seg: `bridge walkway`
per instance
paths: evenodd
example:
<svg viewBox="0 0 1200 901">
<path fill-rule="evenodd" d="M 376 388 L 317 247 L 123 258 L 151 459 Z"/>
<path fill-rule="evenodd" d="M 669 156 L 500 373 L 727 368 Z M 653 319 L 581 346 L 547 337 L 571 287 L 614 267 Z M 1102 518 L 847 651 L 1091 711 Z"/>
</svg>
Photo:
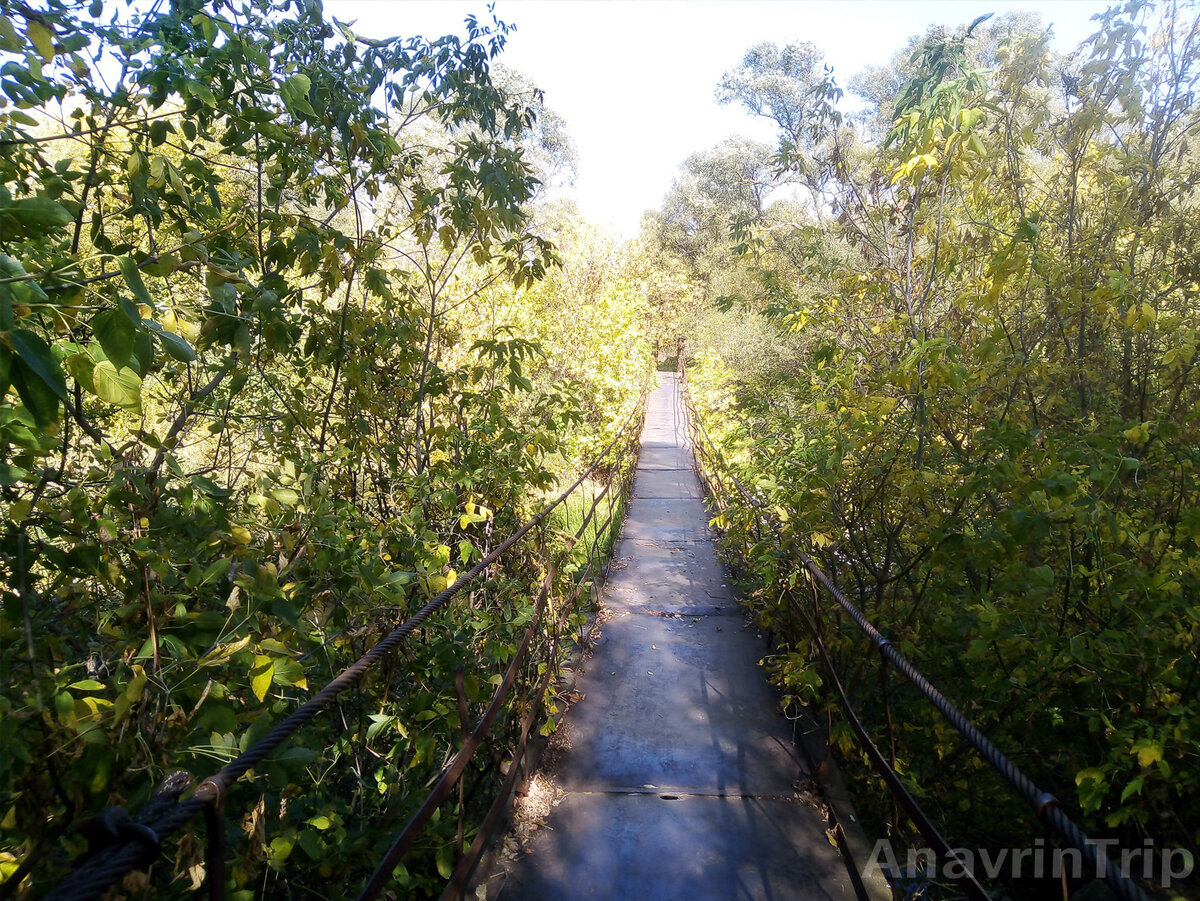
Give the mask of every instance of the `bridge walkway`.
<svg viewBox="0 0 1200 901">
<path fill-rule="evenodd" d="M 603 599 L 608 614 L 592 656 L 585 660 L 576 688 L 582 696 L 560 724 L 565 747 L 550 777 L 566 793 L 533 839 L 530 851 L 511 866 L 498 893 L 506 901 L 581 898 L 729 901 L 733 899 L 853 899 L 854 892 L 837 851 L 826 837 L 824 819 L 796 790 L 810 777 L 795 753 L 792 729 L 757 663 L 767 649 L 761 634 L 747 624 L 715 553 L 713 536 L 692 461 L 675 375 L 660 373 L 658 386 L 650 395 L 632 496 Z M 489 880 L 489 897 L 495 893 L 497 880 Z"/>
</svg>

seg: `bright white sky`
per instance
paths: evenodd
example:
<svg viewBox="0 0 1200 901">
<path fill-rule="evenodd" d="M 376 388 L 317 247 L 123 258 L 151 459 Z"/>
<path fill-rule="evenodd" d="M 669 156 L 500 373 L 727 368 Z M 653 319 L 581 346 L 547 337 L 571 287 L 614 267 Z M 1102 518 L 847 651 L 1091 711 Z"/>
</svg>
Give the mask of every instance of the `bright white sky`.
<svg viewBox="0 0 1200 901">
<path fill-rule="evenodd" d="M 1096 30 L 1089 18 L 1107 7 L 1105 0 L 850 0 L 831 2 L 782 0 L 496 0 L 496 15 L 517 26 L 500 60 L 530 77 L 545 93 L 547 104 L 564 117 L 579 152 L 579 172 L 572 195 L 587 218 L 627 238 L 636 234 L 643 211 L 659 207 L 681 163 L 688 155 L 712 146 L 731 134 L 743 134 L 774 144 L 773 128 L 734 107 L 719 107 L 713 89 L 724 72 L 738 65 L 745 50 L 757 42 L 810 41 L 823 49 L 842 87 L 863 67 L 887 63 L 910 35 L 923 33 L 929 24 L 960 25 L 982 14 L 1032 8 L 1053 24 L 1057 50 L 1068 51 Z M 483 23 L 491 20 L 483 0 L 325 0 L 326 13 L 344 21 L 357 20 L 356 31 L 368 37 L 463 34 L 462 20 L 473 12 Z"/>
</svg>

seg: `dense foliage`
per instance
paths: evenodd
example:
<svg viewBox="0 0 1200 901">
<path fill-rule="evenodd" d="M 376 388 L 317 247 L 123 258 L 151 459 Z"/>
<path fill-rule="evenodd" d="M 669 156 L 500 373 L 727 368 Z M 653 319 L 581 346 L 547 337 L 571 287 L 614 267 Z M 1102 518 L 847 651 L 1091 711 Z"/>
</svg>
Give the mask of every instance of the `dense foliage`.
<svg viewBox="0 0 1200 901">
<path fill-rule="evenodd" d="M 315 0 L 114 5 L 51 1 L 39 10 L 0 2 L 0 577 L 0 880 L 42 892 L 86 844 L 74 825 L 109 803 L 138 807 L 168 771 L 212 772 L 510 532 L 608 439 L 632 406 L 649 361 L 641 288 L 589 267 L 585 250 L 566 241 L 560 257 L 530 219 L 540 180 L 571 154 L 536 92 L 512 73 L 492 74 L 508 26 L 468 21 L 466 38 L 368 40 L 324 16 Z M 514 552 L 505 568 L 282 752 L 229 798 L 230 897 L 322 897 L 363 877 L 460 740 L 456 670 L 475 716 L 529 619 L 531 589 L 546 573 L 542 550 L 563 545 L 553 528 Z M 499 756 L 520 712 L 510 704 L 496 747 L 469 781 L 480 793 L 449 803 L 396 877 L 399 890 L 418 895 L 440 883 L 476 823 L 471 818 L 506 765 Z M 186 838 L 157 869 L 155 896 L 198 886 L 204 875 L 202 843 Z M 583 331 L 563 334 L 584 281 L 604 300 Z M 548 366 L 546 349 L 569 340 L 579 366 Z"/>
<path fill-rule="evenodd" d="M 758 614 L 781 642 L 769 665 L 786 695 L 829 712 L 834 743 L 853 770 L 856 758 L 792 605 L 808 592 L 792 551 L 809 550 L 905 652 L 1038 782 L 1056 792 L 1095 834 L 1195 849 L 1200 842 L 1200 496 L 1199 243 L 1200 23 L 1193 5 L 1131 2 L 1110 11 L 1075 55 L 1058 56 L 1033 16 L 1010 16 L 914 38 L 901 58 L 854 80 L 865 107 L 850 116 L 817 47 L 758 45 L 721 81 L 716 96 L 776 123 L 777 148 L 737 138 L 693 155 L 638 240 L 619 246 L 543 191 L 569 179 L 575 153 L 563 126 L 527 79 L 497 64 L 509 26 L 467 20 L 465 37 L 367 39 L 324 15 L 317 0 L 113 5 L 0 1 L 0 871 L 5 891 L 42 892 L 87 845 L 74 824 L 110 803 L 137 807 L 170 770 L 214 770 L 510 532 L 617 432 L 656 350 L 689 332 L 691 384 L 706 427 L 781 530 L 763 541 L 736 491 L 719 521 L 745 570 Z M 321 897 L 361 879 L 461 741 L 460 691 L 476 715 L 530 618 L 531 593 L 582 512 L 577 500 L 449 615 L 230 795 L 231 897 Z M 891 711 L 897 767 L 959 845 L 1026 842 L 1031 815 L 911 689 L 881 683 L 859 636 L 829 611 L 825 631 L 852 696 L 880 737 Z M 522 707 L 509 704 L 489 751 L 396 874 L 396 890 L 415 896 L 438 890 L 497 781 Z M 153 874 L 156 894 L 186 893 L 204 880 L 203 844 L 188 837 Z M 878 826 L 910 838 L 880 791 L 859 798 Z M 557 574 L 557 591 L 579 578 L 578 555 Z M 541 642 L 530 673 L 555 664 Z"/>
<path fill-rule="evenodd" d="M 690 374 L 702 415 L 735 469 L 781 522 L 783 542 L 754 542 L 748 506 L 734 495 L 725 525 L 757 584 L 759 613 L 786 641 L 772 667 L 789 695 L 832 706 L 791 598 L 809 598 L 790 549 L 809 549 L 902 649 L 1037 781 L 1065 800 L 1094 834 L 1195 851 L 1200 840 L 1200 606 L 1200 389 L 1198 311 L 1200 22 L 1192 5 L 1149 6 L 1135 2 L 1110 10 L 1076 55 L 1055 56 L 1046 32 L 1022 18 L 917 39 L 892 72 L 865 80 L 868 108 L 853 118 L 840 112 L 840 91 L 811 49 L 756 47 L 722 85 L 722 94 L 777 122 L 781 141 L 771 160 L 777 202 L 756 204 L 761 188 L 744 187 L 738 215 L 716 245 L 699 230 L 681 232 L 694 273 L 724 305 L 758 324 L 731 332 L 708 325 Z M 898 766 L 915 792 L 962 847 L 1028 841 L 1032 816 L 914 691 L 894 685 L 889 691 Z M 886 745 L 877 656 L 864 654 L 864 639 L 826 607 L 828 637 L 854 697 Z M 658 216 L 658 234 L 673 236 L 674 203 Z M 849 732 L 835 724 L 834 742 L 853 758 Z M 891 806 L 878 799 L 868 804 L 882 820 Z"/>
</svg>

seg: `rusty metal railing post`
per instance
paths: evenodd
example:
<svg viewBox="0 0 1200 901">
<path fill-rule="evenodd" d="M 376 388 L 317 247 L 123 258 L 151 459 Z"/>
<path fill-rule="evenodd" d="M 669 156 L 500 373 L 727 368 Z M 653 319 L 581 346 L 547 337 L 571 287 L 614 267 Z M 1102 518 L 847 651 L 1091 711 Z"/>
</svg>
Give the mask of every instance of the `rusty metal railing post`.
<svg viewBox="0 0 1200 901">
<path fill-rule="evenodd" d="M 208 896 L 211 901 L 226 901 L 226 876 L 225 795 L 223 786 L 215 780 L 207 780 L 200 788 L 211 787 L 212 799 L 203 809 L 206 828 L 207 845 L 206 868 L 206 878 L 208 885 Z"/>
</svg>

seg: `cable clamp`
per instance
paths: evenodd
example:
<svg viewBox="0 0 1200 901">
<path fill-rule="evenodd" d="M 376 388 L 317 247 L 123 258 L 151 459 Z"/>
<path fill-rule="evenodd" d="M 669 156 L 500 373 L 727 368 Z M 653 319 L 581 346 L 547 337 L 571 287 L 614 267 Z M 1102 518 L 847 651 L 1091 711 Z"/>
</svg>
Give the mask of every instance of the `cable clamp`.
<svg viewBox="0 0 1200 901">
<path fill-rule="evenodd" d="M 214 778 L 210 777 L 199 784 L 194 792 L 193 797 L 205 804 L 220 808 L 223 803 L 225 790 L 223 784 Z"/>
<path fill-rule="evenodd" d="M 1040 819 L 1049 807 L 1054 806 L 1059 806 L 1059 801 L 1054 795 L 1047 792 L 1042 792 L 1036 797 L 1035 806 L 1037 815 Z"/>
</svg>

